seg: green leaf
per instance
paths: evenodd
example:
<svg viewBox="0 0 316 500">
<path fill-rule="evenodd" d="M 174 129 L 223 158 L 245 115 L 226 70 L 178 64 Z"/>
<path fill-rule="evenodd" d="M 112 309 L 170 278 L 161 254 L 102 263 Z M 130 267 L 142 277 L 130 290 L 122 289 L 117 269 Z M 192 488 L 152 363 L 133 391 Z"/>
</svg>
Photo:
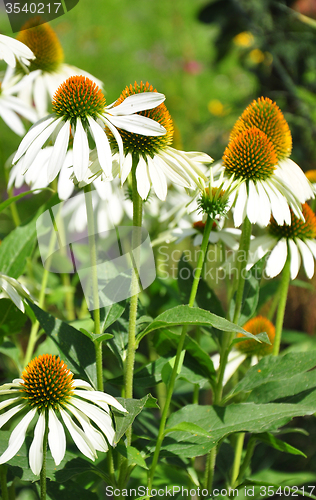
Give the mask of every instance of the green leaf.
<svg viewBox="0 0 316 500">
<path fill-rule="evenodd" d="M 253 391 L 249 398 L 255 402 L 267 402 L 279 398 L 292 395 L 315 386 L 316 378 L 316 372 L 310 370 L 316 366 L 316 351 L 308 352 L 292 352 L 281 356 L 275 357 L 271 355 L 261 359 L 259 363 L 249 369 L 244 377 L 235 387 L 232 394 L 235 394 L 241 391 Z"/>
<path fill-rule="evenodd" d="M 169 434 L 171 432 L 178 431 L 182 431 L 187 432 L 196 436 L 205 436 L 209 438 L 211 437 L 209 432 L 201 427 L 191 422 L 182 422 L 171 428 L 169 428 L 165 431 L 165 435 Z"/>
<path fill-rule="evenodd" d="M 20 311 L 10 299 L 0 299 L 0 336 L 13 335 L 17 333 L 20 333 L 22 328 L 27 320 L 27 316 Z"/>
<path fill-rule="evenodd" d="M 36 217 L 31 222 L 24 226 L 17 227 L 3 240 L 0 246 L 0 272 L 14 278 L 18 278 L 23 272 L 26 264 L 26 260 L 33 252 L 36 242 Z"/>
<path fill-rule="evenodd" d="M 212 361 L 207 351 L 200 346 L 193 338 L 187 335 L 184 344 L 184 348 L 186 352 L 186 356 L 184 362 L 185 366 L 192 368 L 194 364 L 194 372 L 209 380 L 215 380 L 216 374 Z M 153 341 L 153 343 L 158 353 L 162 355 L 161 348 L 163 348 L 164 352 L 170 352 L 170 347 L 176 350 L 179 340 L 179 335 L 167 329 L 163 329 L 155 334 Z"/>
<path fill-rule="evenodd" d="M 222 439 L 230 434 L 237 432 L 253 432 L 258 433 L 268 431 L 280 424 L 284 425 L 284 420 L 289 420 L 296 416 L 308 415 L 313 414 L 316 410 L 316 397 L 312 398 L 305 398 L 302 403 L 290 404 L 277 403 L 261 404 L 246 403 L 234 404 L 224 407 L 208 406 L 188 405 L 171 415 L 167 423 L 167 429 L 175 427 L 182 422 L 191 422 L 203 428 L 209 433 L 210 439 L 206 440 L 198 436 L 188 436 L 188 433 L 178 431 L 170 433 L 164 440 L 162 446 L 162 455 L 167 456 L 176 454 L 182 457 L 193 457 L 206 454 Z M 152 443 L 153 450 L 156 443 Z"/>
<path fill-rule="evenodd" d="M 74 481 L 69 481 L 63 485 L 53 482 L 49 481 L 47 485 L 47 500 L 67 500 L 75 498 L 82 500 L 98 500 L 99 496 L 95 493 L 82 487 L 81 485 Z"/>
<path fill-rule="evenodd" d="M 2 212 L 2 211 L 13 203 L 19 200 L 27 195 L 40 191 L 48 190 L 52 192 L 54 192 L 52 189 L 48 188 L 41 188 L 34 190 L 30 190 L 19 194 L 6 200 L 0 204 L 0 212 Z"/>
<path fill-rule="evenodd" d="M 44 311 L 34 304 L 29 303 L 37 318 L 41 326 L 49 337 L 51 337 L 58 347 L 61 359 L 67 364 L 69 369 L 84 379 L 88 378 L 92 384 L 96 387 L 97 378 L 96 374 L 95 351 L 93 343 L 82 333 L 66 323 L 58 319 Z"/>
<path fill-rule="evenodd" d="M 132 446 L 127 446 L 127 449 L 124 445 L 119 445 L 118 444 L 117 449 L 121 455 L 127 458 L 128 464 L 130 466 L 137 465 L 145 469 L 148 469 L 145 460 L 140 451 L 136 448 Z"/>
<path fill-rule="evenodd" d="M 240 327 L 221 317 L 202 309 L 190 307 L 187 305 L 180 305 L 166 311 L 160 315 L 151 323 L 147 327 L 137 338 L 138 344 L 142 338 L 149 333 L 160 328 L 168 328 L 181 325 L 186 326 L 213 326 L 219 330 L 238 333 L 242 333 L 247 337 L 251 338 L 258 341 L 257 336 L 251 334 Z"/>
<path fill-rule="evenodd" d="M 200 279 L 196 297 L 196 302 L 200 308 L 207 310 L 218 315 L 218 316 L 225 317 L 225 311 L 224 311 L 220 301 L 215 293 L 203 279 Z M 194 271 L 190 263 L 185 260 L 185 256 L 183 253 L 178 264 L 178 286 L 181 297 L 181 302 L 184 304 L 188 304 L 193 282 Z M 183 269 L 186 270 L 184 279 Z"/>
<path fill-rule="evenodd" d="M 253 433 L 252 438 L 258 439 L 258 440 L 267 444 L 277 450 L 295 455 L 299 455 L 304 456 L 306 459 L 307 457 L 303 452 L 283 441 L 278 439 L 272 434 L 268 432 L 264 432 L 266 433 L 254 434 Z"/>
<path fill-rule="evenodd" d="M 108 340 L 114 337 L 112 334 L 104 333 L 99 334 L 95 334 L 92 332 L 88 331 L 83 328 L 81 328 L 78 330 L 90 339 L 90 340 L 94 342 L 95 341 L 101 342 L 102 341 Z"/>
<path fill-rule="evenodd" d="M 17 346 L 11 342 L 9 341 L 5 341 L 0 347 L 0 352 L 9 357 L 15 364 L 17 371 L 20 372 L 23 367 L 21 366 L 20 357 L 21 353 Z"/>
<path fill-rule="evenodd" d="M 113 414 L 114 414 L 115 423 L 116 431 L 114 442 L 118 443 L 128 428 L 133 422 L 137 415 L 145 408 L 159 408 L 156 401 L 158 401 L 149 394 L 148 393 L 145 397 L 139 400 L 135 399 L 126 399 L 120 397 L 116 398 L 126 409 L 128 412 L 127 414 L 123 413 L 119 413 L 114 410 Z"/>
<path fill-rule="evenodd" d="M 116 303 L 109 305 L 110 306 L 100 308 L 100 325 L 101 331 L 102 333 L 106 331 L 108 327 L 114 323 L 124 312 L 125 311 L 126 303 L 125 301 L 117 303 Z M 91 311 L 91 315 L 93 319 L 93 311 Z"/>
<path fill-rule="evenodd" d="M 170 380 L 175 362 L 176 356 L 174 356 L 174 357 L 168 360 L 163 367 L 161 371 L 161 377 L 164 384 L 168 386 L 170 382 Z M 177 375 L 179 375 L 181 371 L 182 366 L 184 357 L 185 355 L 185 351 L 183 350 L 180 355 L 179 363 L 177 371 Z"/>
</svg>

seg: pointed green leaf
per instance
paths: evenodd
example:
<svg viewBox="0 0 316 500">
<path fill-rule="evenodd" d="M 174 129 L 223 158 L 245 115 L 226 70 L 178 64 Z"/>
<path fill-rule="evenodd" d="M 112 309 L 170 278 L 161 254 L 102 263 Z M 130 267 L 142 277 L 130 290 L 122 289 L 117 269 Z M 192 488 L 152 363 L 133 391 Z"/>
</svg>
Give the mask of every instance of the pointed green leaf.
<svg viewBox="0 0 316 500">
<path fill-rule="evenodd" d="M 113 413 L 114 415 L 116 431 L 114 443 L 118 443 L 121 438 L 124 434 L 128 428 L 133 422 L 137 415 L 145 408 L 159 408 L 156 401 L 158 401 L 149 394 L 148 393 L 145 397 L 139 400 L 135 399 L 127 399 L 119 397 L 116 398 L 123 406 L 129 413 L 119 413 L 115 411 L 115 407 Z"/>
<path fill-rule="evenodd" d="M 300 455 L 305 457 L 306 459 L 306 455 L 303 452 L 283 441 L 278 439 L 272 434 L 268 432 L 264 432 L 266 433 L 254 434 L 253 433 L 252 438 L 255 438 L 262 442 L 263 442 L 276 449 L 280 451 L 289 453 L 295 455 Z"/>
<path fill-rule="evenodd" d="M 258 341 L 257 337 L 249 333 L 239 326 L 221 317 L 202 309 L 190 307 L 187 305 L 180 305 L 166 311 L 160 315 L 151 323 L 145 329 L 137 338 L 138 344 L 142 338 L 149 333 L 160 328 L 169 328 L 173 326 L 185 325 L 186 326 L 213 326 L 219 330 L 238 333 L 242 333 L 247 337 L 252 338 L 257 341 Z"/>
</svg>

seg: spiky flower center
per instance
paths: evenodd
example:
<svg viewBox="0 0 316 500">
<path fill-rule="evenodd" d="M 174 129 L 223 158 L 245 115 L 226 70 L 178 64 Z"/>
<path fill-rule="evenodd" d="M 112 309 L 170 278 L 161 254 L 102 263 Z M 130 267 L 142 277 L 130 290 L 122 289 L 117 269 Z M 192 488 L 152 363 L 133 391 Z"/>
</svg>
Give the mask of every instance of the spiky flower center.
<svg viewBox="0 0 316 500">
<path fill-rule="evenodd" d="M 239 350 L 247 354 L 250 354 L 262 356 L 267 355 L 271 353 L 273 349 L 274 340 L 275 336 L 275 328 L 269 319 L 262 316 L 258 316 L 248 321 L 243 327 L 245 330 L 254 335 L 258 335 L 259 333 L 266 332 L 272 345 L 265 343 L 260 343 L 252 339 L 248 339 L 244 341 L 237 343 L 236 345 Z M 245 335 L 238 333 L 236 338 L 245 338 Z"/>
<path fill-rule="evenodd" d="M 73 393 L 73 375 L 62 360 L 58 357 L 46 354 L 33 359 L 27 366 L 23 372 L 22 377 L 24 382 L 22 391 L 24 399 L 28 400 L 29 405 L 40 410 L 47 408 L 57 409 L 66 402 Z"/>
<path fill-rule="evenodd" d="M 291 153 L 292 147 L 292 139 L 289 127 L 280 109 L 271 99 L 262 97 L 257 100 L 254 100 L 244 111 L 234 126 L 231 133 L 230 139 L 234 139 L 243 131 L 252 127 L 255 127 L 264 132 L 272 143 L 274 147 L 278 160 L 288 157 Z"/>
<path fill-rule="evenodd" d="M 265 180 L 273 174 L 277 161 L 276 153 L 272 144 L 266 134 L 254 126 L 240 133 L 233 139 L 229 143 L 225 150 L 223 157 L 223 164 L 226 168 L 226 172 L 230 175 L 234 174 L 236 178 L 256 180 Z"/>
<path fill-rule="evenodd" d="M 314 213 L 307 203 L 302 205 L 302 212 L 305 218 L 305 222 L 294 215 L 293 211 L 291 209 L 291 225 L 285 224 L 280 227 L 272 216 L 268 229 L 271 234 L 280 238 L 285 238 L 292 239 L 296 238 L 305 239 L 312 239 L 316 238 L 316 217 Z"/>
<path fill-rule="evenodd" d="M 96 84 L 91 80 L 83 76 L 72 76 L 60 85 L 54 96 L 52 103 L 52 109 L 57 115 L 63 117 L 65 121 L 70 119 L 71 123 L 75 123 L 78 117 L 80 118 L 85 122 L 88 116 L 90 116 L 95 119 L 104 111 L 106 101 L 102 92 Z"/>
<path fill-rule="evenodd" d="M 32 60 L 29 67 L 30 71 L 38 70 L 38 69 L 49 73 L 57 71 L 59 67 L 62 63 L 64 58 L 63 50 L 55 31 L 50 27 L 48 23 L 40 24 L 44 21 L 39 15 L 27 21 L 18 35 L 17 39 L 29 47 L 33 52 L 36 58 Z"/>
<path fill-rule="evenodd" d="M 145 159 L 148 156 L 153 157 L 159 152 L 171 144 L 173 137 L 173 122 L 164 102 L 155 108 L 137 113 L 138 114 L 154 120 L 163 126 L 167 132 L 161 136 L 146 136 L 129 132 L 119 128 L 119 132 L 123 141 L 124 151 L 125 155 L 129 154 L 138 154 Z M 128 96 L 144 92 L 158 92 L 147 82 L 145 85 L 142 81 L 139 85 L 136 81 L 134 84 L 126 87 L 114 105 L 116 106 L 123 102 Z M 111 133 L 108 133 L 111 145 L 114 150 L 117 150 L 117 142 Z"/>
</svg>

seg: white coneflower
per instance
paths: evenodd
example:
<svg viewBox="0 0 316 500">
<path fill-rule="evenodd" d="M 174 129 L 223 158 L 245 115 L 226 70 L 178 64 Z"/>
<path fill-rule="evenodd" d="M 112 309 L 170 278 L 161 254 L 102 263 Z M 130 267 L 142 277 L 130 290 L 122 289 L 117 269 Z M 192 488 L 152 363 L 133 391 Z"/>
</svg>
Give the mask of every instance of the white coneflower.
<svg viewBox="0 0 316 500">
<path fill-rule="evenodd" d="M 137 134 L 152 135 L 164 135 L 166 131 L 163 126 L 153 120 L 136 114 L 139 111 L 157 106 L 165 99 L 164 95 L 153 92 L 131 96 L 123 102 L 116 106 L 115 103 L 108 106 L 105 105 L 105 98 L 102 92 L 94 82 L 83 76 L 74 76 L 65 81 L 59 88 L 54 97 L 53 104 L 53 113 L 35 124 L 24 137 L 13 160 L 14 164 L 23 156 L 22 173 L 26 172 L 31 166 L 41 148 L 54 133 L 57 135 L 47 166 L 48 182 L 52 181 L 58 174 L 65 160 L 70 139 L 70 130 L 73 138 L 73 161 L 74 173 L 78 181 L 83 180 L 87 174 L 89 163 L 89 152 L 88 133 L 92 137 L 95 143 L 100 164 L 108 177 L 112 179 L 112 155 L 109 141 L 103 125 L 110 129 L 116 140 L 120 151 L 123 156 L 123 147 L 122 140 L 117 128 Z"/>
<path fill-rule="evenodd" d="M 60 85 L 68 78 L 75 75 L 82 75 L 87 77 L 93 81 L 100 87 L 103 85 L 101 81 L 89 73 L 74 66 L 64 63 L 64 55 L 62 47 L 58 38 L 55 32 L 48 23 L 42 23 L 42 17 L 36 16 L 26 22 L 17 37 L 16 43 L 23 43 L 27 49 L 33 51 L 35 58 L 28 67 L 30 74 L 23 76 L 22 81 L 23 86 L 19 92 L 19 97 L 30 105 L 34 105 L 40 119 L 48 114 L 48 108 L 55 93 Z M 10 76 L 20 74 L 18 67 L 15 72 L 7 71 Z"/>
<path fill-rule="evenodd" d="M 234 215 L 235 227 L 239 226 L 247 215 L 251 223 L 258 223 L 264 226 L 268 224 L 272 214 L 279 224 L 290 223 L 291 218 L 290 207 L 298 217 L 302 217 L 300 205 L 313 195 L 312 186 L 298 165 L 288 158 L 291 151 L 292 143 L 291 134 L 287 123 L 277 105 L 267 98 L 261 98 L 248 106 L 232 130 L 230 141 L 224 153 L 223 160 L 224 173 L 230 176 L 234 175 L 236 179 L 240 181 L 240 186 L 236 190 L 232 201 L 235 202 Z"/>
<path fill-rule="evenodd" d="M 164 103 L 160 103 L 157 107 L 139 111 L 138 116 L 153 120 L 161 125 L 166 130 L 166 134 L 158 136 L 141 135 L 126 129 L 119 130 L 124 145 L 124 160 L 121 164 L 120 171 L 120 177 L 123 185 L 132 169 L 133 156 L 137 158 L 138 162 L 136 169 L 137 189 L 140 196 L 144 201 L 148 196 L 151 186 L 158 198 L 162 200 L 166 198 L 168 186 L 168 180 L 184 188 L 193 189 L 201 185 L 201 180 L 206 181 L 203 166 L 208 165 L 213 161 L 211 157 L 204 153 L 179 151 L 171 147 L 173 135 L 173 125 L 171 117 Z M 135 83 L 124 90 L 114 106 L 123 106 L 128 100 L 137 96 L 145 96 L 151 93 L 159 95 L 149 83 Z M 93 162 L 91 169 L 92 175 L 101 175 L 104 170 L 101 164 Z M 116 137 L 112 136 L 111 146 L 113 150 L 117 150 Z M 119 162 L 119 154 L 114 155 L 114 161 Z"/>
<path fill-rule="evenodd" d="M 0 403 L 0 410 L 7 409 L 0 416 L 0 427 L 20 412 L 25 414 L 11 433 L 7 449 L 0 455 L 0 464 L 5 463 L 18 453 L 25 439 L 27 428 L 36 416 L 37 420 L 34 431 L 34 437 L 29 452 L 29 461 L 31 469 L 35 475 L 39 475 L 41 471 L 43 462 L 43 443 L 46 424 L 48 427 L 48 444 L 56 466 L 60 463 L 65 455 L 66 445 L 66 438 L 64 429 L 60 419 L 68 430 L 76 445 L 83 454 L 92 460 L 97 459 L 97 451 L 107 451 L 108 444 L 113 445 L 115 432 L 108 404 L 122 412 L 126 412 L 125 408 L 113 397 L 105 393 L 94 390 L 87 382 L 74 378 L 64 362 L 55 356 L 44 354 L 31 361 L 24 370 L 21 379 L 17 379 L 0 387 L 0 396 L 6 396 L 5 400 Z"/>
</svg>

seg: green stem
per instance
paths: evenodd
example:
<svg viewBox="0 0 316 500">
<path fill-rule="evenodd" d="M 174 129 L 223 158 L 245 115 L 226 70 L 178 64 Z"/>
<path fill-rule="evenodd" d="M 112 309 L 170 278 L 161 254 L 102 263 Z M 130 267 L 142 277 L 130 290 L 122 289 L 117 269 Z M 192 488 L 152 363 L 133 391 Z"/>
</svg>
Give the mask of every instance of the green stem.
<svg viewBox="0 0 316 500">
<path fill-rule="evenodd" d="M 251 459 L 253 455 L 256 444 L 256 439 L 255 439 L 251 437 L 248 443 L 247 450 L 245 455 L 244 460 L 240 468 L 240 470 L 237 478 L 236 485 L 239 485 L 242 481 L 248 467 L 250 465 Z"/>
<path fill-rule="evenodd" d="M 204 488 L 211 492 L 212 490 L 214 476 L 215 464 L 216 460 L 217 448 L 215 445 L 210 451 L 207 456 L 206 461 L 205 473 L 204 478 Z"/>
<path fill-rule="evenodd" d="M 40 325 L 38 321 L 35 321 L 32 326 L 28 343 L 25 355 L 24 362 L 25 367 L 30 361 L 33 355 L 34 349 L 38 338 L 37 334 L 38 334 L 39 327 Z M 45 296 L 46 291 L 50 265 L 51 259 L 49 256 L 46 262 L 46 266 L 44 269 L 39 297 L 38 306 L 42 309 L 44 308 Z"/>
<path fill-rule="evenodd" d="M 93 308 L 94 312 L 93 316 L 94 320 L 94 334 L 100 335 L 101 331 L 100 316 L 100 307 L 98 286 L 97 253 L 95 236 L 94 213 L 91 192 L 91 186 L 90 184 L 84 187 L 88 230 L 90 257 L 92 280 L 93 302 Z M 103 384 L 103 374 L 102 351 L 102 341 L 95 340 L 94 342 L 96 357 L 97 383 L 97 389 L 103 392 L 104 387 Z"/>
<path fill-rule="evenodd" d="M 46 500 L 46 460 L 47 454 L 48 432 L 48 412 L 46 409 L 45 422 L 45 428 L 43 442 L 43 462 L 40 477 L 41 500 Z"/>
<path fill-rule="evenodd" d="M 279 354 L 283 326 L 286 304 L 288 292 L 290 281 L 290 257 L 288 253 L 288 257 L 282 272 L 282 275 L 280 287 L 279 302 L 276 319 L 275 334 L 275 338 L 273 350 L 273 355 L 276 356 Z"/>
<path fill-rule="evenodd" d="M 180 361 L 183 348 L 187 331 L 187 326 L 183 326 L 177 349 L 176 356 L 169 383 L 166 397 L 166 401 L 163 409 L 157 440 L 156 446 L 151 467 L 148 474 L 148 481 L 147 485 L 150 492 L 152 485 L 153 479 L 159 456 L 160 450 L 164 437 L 165 427 L 175 383 L 180 365 Z M 209 241 L 209 236 L 211 232 L 213 221 L 210 217 L 208 217 L 204 231 L 200 254 L 194 275 L 193 282 L 188 306 L 193 307 L 198 287 L 204 264 Z"/>
<path fill-rule="evenodd" d="M 7 466 L 5 465 L 1 465 L 0 468 L 0 481 L 2 497 L 2 500 L 9 500 L 9 497 L 7 485 Z"/>
<path fill-rule="evenodd" d="M 247 216 L 244 221 L 243 226 L 238 253 L 237 254 L 237 269 L 236 275 L 237 287 L 235 303 L 235 307 L 233 319 L 233 323 L 237 324 L 241 311 L 244 287 L 245 283 L 245 272 L 248 259 L 251 231 L 252 226 Z M 223 332 L 223 339 L 221 349 L 220 367 L 219 368 L 218 380 L 214 395 L 214 404 L 219 404 L 222 398 L 223 384 L 223 380 L 231 343 L 235 334 L 228 332 Z"/>
<path fill-rule="evenodd" d="M 133 265 L 131 283 L 131 292 L 129 316 L 128 339 L 127 353 L 125 369 L 125 381 L 124 392 L 126 398 L 133 398 L 133 380 L 136 345 L 136 326 L 138 302 L 139 290 L 139 275 L 138 271 L 139 249 L 141 242 L 140 230 L 133 230 L 132 243 L 134 251 L 135 261 Z M 142 200 L 137 190 L 136 168 L 138 164 L 138 159 L 133 155 L 132 176 L 132 188 L 133 210 L 133 228 L 141 228 L 142 224 Z M 132 430 L 130 426 L 126 433 L 128 445 L 132 444 L 131 443 Z"/>
<path fill-rule="evenodd" d="M 240 468 L 242 455 L 245 433 L 241 432 L 243 433 L 239 433 L 236 435 L 235 452 L 233 466 L 232 470 L 231 485 L 233 489 L 237 484 L 237 479 L 239 475 Z"/>
</svg>

